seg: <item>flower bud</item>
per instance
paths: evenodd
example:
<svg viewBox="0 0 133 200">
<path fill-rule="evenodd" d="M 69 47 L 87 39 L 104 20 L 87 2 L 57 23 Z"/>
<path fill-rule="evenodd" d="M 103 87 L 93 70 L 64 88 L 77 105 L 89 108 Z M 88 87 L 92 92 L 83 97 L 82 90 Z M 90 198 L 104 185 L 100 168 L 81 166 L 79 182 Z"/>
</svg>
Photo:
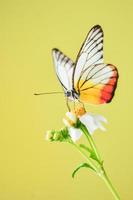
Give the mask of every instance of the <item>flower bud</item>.
<svg viewBox="0 0 133 200">
<path fill-rule="evenodd" d="M 62 133 L 56 132 L 55 132 L 53 136 L 53 140 L 56 141 L 60 140 L 61 134 Z"/>
<path fill-rule="evenodd" d="M 53 137 L 53 131 L 52 130 L 48 130 L 47 132 L 46 130 L 46 137 L 45 137 L 47 141 L 52 141 Z"/>
</svg>

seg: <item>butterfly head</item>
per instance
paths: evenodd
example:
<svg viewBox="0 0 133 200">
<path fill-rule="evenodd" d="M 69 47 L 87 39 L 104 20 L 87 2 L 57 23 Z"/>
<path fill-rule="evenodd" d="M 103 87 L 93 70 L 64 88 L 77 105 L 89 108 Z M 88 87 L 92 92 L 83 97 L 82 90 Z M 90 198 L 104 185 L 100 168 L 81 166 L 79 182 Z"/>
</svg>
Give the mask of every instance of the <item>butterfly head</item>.
<svg viewBox="0 0 133 200">
<path fill-rule="evenodd" d="M 65 93 L 68 98 L 72 100 L 79 99 L 79 94 L 74 90 L 69 90 Z"/>
</svg>

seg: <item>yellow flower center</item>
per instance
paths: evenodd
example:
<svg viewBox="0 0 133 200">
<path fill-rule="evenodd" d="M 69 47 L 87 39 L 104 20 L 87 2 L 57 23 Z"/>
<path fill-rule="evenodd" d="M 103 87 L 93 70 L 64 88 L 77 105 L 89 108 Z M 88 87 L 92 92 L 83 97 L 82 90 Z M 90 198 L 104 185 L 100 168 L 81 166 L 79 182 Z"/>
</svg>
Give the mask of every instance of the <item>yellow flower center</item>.
<svg viewBox="0 0 133 200">
<path fill-rule="evenodd" d="M 78 106 L 75 110 L 75 113 L 77 117 L 79 117 L 83 116 L 86 112 L 85 108 L 81 106 L 79 108 Z"/>
<path fill-rule="evenodd" d="M 71 120 L 68 116 L 65 116 L 65 118 L 70 126 L 74 126 L 75 124 L 75 122 Z"/>
</svg>

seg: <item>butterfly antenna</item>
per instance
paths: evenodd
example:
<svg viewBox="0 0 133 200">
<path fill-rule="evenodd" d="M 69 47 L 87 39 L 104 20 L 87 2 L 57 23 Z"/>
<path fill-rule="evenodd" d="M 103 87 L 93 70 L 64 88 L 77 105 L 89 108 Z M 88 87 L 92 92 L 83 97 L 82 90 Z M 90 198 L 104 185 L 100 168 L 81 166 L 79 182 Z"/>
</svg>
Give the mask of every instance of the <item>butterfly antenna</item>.
<svg viewBox="0 0 133 200">
<path fill-rule="evenodd" d="M 47 92 L 45 93 L 34 93 L 34 95 L 42 95 L 55 94 L 63 94 L 65 92 Z"/>
</svg>

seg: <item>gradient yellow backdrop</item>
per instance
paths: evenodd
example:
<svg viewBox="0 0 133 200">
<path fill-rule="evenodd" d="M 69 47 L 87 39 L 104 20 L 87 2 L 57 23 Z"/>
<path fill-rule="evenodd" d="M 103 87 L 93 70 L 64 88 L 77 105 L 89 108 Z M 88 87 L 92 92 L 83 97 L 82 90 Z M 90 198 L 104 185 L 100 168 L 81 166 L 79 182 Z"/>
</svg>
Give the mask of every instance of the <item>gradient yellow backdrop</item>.
<svg viewBox="0 0 133 200">
<path fill-rule="evenodd" d="M 112 196 L 102 181 L 96 176 L 87 170 L 83 169 L 79 172 L 74 180 L 71 177 L 71 171 L 84 159 L 72 147 L 67 144 L 59 143 L 49 143 L 44 140 L 44 134 L 46 130 L 54 128 L 59 129 L 62 125 L 62 118 L 67 109 L 63 95 L 47 96 L 34 96 L 33 92 L 56 91 L 62 91 L 55 74 L 51 56 L 51 49 L 55 47 L 59 48 L 74 60 L 83 41 L 87 33 L 92 26 L 98 24 L 102 26 L 105 35 L 104 44 L 104 54 L 105 62 L 115 64 L 118 68 L 120 77 L 115 97 L 110 104 L 102 106 L 87 106 L 87 110 L 96 113 L 102 114 L 108 119 L 107 132 L 103 133 L 97 131 L 94 136 L 97 145 L 105 161 L 105 167 L 112 179 L 123 200 L 133 199 L 133 132 L 132 113 L 133 91 L 133 64 L 132 60 L 133 56 L 133 1 L 129 0 L 110 0 L 112 1 L 98 0 L 93 1 L 89 0 L 58 0 L 54 1 L 50 0 L 6 0 L 0 2 L 0 143 L 0 200 L 68 200 L 86 200 L 90 199 L 101 200 L 113 200 Z"/>
</svg>

